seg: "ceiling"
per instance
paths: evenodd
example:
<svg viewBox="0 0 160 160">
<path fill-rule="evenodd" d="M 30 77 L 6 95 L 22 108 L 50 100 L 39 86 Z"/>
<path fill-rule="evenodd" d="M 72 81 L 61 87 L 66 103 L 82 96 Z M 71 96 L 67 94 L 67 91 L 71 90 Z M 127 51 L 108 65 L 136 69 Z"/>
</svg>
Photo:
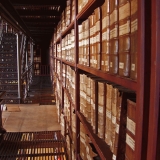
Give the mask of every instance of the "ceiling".
<svg viewBox="0 0 160 160">
<path fill-rule="evenodd" d="M 66 1 L 68 0 L 9 0 L 10 6 L 6 5 L 10 11 L 11 15 L 14 11 L 14 9 L 20 18 L 21 23 L 25 23 L 23 25 L 27 28 L 35 42 L 40 43 L 45 43 L 50 41 L 52 37 L 55 26 L 57 26 L 57 24 L 60 20 L 61 14 L 64 9 L 66 5 Z M 1 0 L 5 3 L 6 3 L 7 0 Z M 13 15 L 14 16 L 15 12 Z M 12 7 L 12 11 L 11 9 Z"/>
</svg>

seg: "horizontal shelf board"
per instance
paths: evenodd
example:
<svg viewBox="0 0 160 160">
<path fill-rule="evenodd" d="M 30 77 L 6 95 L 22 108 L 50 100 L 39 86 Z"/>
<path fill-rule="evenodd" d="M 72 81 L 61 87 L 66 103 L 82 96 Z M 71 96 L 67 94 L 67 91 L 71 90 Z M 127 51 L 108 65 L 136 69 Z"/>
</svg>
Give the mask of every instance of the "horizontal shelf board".
<svg viewBox="0 0 160 160">
<path fill-rule="evenodd" d="M 64 60 L 62 60 L 62 62 L 70 66 L 75 67 L 75 63 L 73 62 L 68 61 Z"/>
<path fill-rule="evenodd" d="M 85 6 L 78 14 L 76 17 L 77 20 L 89 18 L 87 17 L 92 14 L 97 7 L 102 5 L 104 1 L 105 0 L 89 0 L 87 4 Z"/>
<path fill-rule="evenodd" d="M 60 37 L 56 40 L 54 44 L 56 44 L 60 43 L 62 37 L 63 37 L 68 34 L 71 30 L 72 29 L 74 28 L 74 21 L 72 21 L 68 27 L 67 27 L 65 31 L 62 32 Z"/>
<path fill-rule="evenodd" d="M 77 64 L 77 67 L 82 70 L 89 73 L 90 74 L 92 74 L 103 79 L 112 83 L 114 83 L 129 89 L 135 91 L 137 90 L 137 82 L 130 79 L 129 78 L 121 77 L 118 75 L 112 75 L 108 73 L 104 73 L 103 71 L 95 69 L 95 68 L 88 67 L 83 65 Z"/>
<path fill-rule="evenodd" d="M 60 37 L 56 40 L 56 44 L 60 43 Z"/>
<path fill-rule="evenodd" d="M 72 21 L 68 27 L 67 27 L 65 31 L 64 30 L 61 36 L 63 37 L 69 33 L 70 33 L 71 29 L 75 28 L 74 27 L 74 21 Z"/>
<path fill-rule="evenodd" d="M 63 86 L 62 86 L 65 92 L 66 93 L 69 100 L 71 104 L 74 108 L 75 110 L 75 105 L 72 100 L 70 94 L 67 89 Z"/>
<path fill-rule="evenodd" d="M 91 126 L 86 120 L 86 119 L 83 114 L 77 111 L 77 114 L 80 120 L 84 126 L 85 129 L 90 138 L 96 149 L 100 157 L 104 160 L 112 160 L 112 155 L 113 155 L 111 151 L 110 150 L 109 146 L 107 145 L 105 141 L 100 138 L 95 134 L 94 134 Z"/>
<path fill-rule="evenodd" d="M 57 57 L 54 57 L 55 59 L 61 61 L 61 58 Z"/>
</svg>

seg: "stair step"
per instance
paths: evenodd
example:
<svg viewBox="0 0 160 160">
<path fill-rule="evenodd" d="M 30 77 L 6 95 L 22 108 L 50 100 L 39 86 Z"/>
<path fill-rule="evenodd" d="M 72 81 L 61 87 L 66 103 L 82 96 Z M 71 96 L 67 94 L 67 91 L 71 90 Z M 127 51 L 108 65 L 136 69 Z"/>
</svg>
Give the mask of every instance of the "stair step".
<svg viewBox="0 0 160 160">
<path fill-rule="evenodd" d="M 50 156 L 51 160 L 53 156 L 60 156 L 58 157 L 62 160 L 65 160 L 66 158 L 66 148 L 65 150 L 66 142 L 64 141 L 64 137 L 62 136 L 60 131 L 42 131 L 40 132 L 9 132 L 4 134 L 2 139 L 2 137 L 1 136 L 0 151 L 0 159 L 18 159 L 16 158 L 24 159 L 31 159 L 35 157 L 40 158 L 47 158 L 47 160 Z M 5 153 L 2 151 L 6 151 Z"/>
</svg>

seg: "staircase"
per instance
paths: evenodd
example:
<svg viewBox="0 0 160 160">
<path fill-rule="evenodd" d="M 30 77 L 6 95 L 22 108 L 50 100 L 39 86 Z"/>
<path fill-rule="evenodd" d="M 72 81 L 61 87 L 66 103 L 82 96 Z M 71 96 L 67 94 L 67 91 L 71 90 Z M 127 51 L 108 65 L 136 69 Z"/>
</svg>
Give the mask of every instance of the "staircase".
<svg viewBox="0 0 160 160">
<path fill-rule="evenodd" d="M 29 95 L 28 96 L 25 100 L 25 103 L 39 103 L 41 105 L 54 105 L 55 103 L 55 97 L 53 93 L 53 88 L 50 78 L 50 76 L 34 76 L 33 79 L 33 81 L 30 87 Z"/>
<path fill-rule="evenodd" d="M 16 35 L 12 33 L 4 33 L 1 35 L 0 44 L 0 90 L 2 91 L 6 91 L 6 95 L 3 97 L 4 101 L 4 103 L 8 104 L 9 103 L 13 103 L 15 104 L 20 103 L 20 99 L 18 97 L 18 86 L 17 67 L 17 48 Z"/>
<path fill-rule="evenodd" d="M 41 132 L 8 132 L 3 135 L 0 136 L 0 159 L 3 160 L 16 160 L 14 159 L 20 160 L 24 160 L 22 159 L 29 160 L 66 160 L 66 150 L 65 146 L 66 146 L 64 138 L 61 134 L 60 131 L 43 131 Z"/>
</svg>

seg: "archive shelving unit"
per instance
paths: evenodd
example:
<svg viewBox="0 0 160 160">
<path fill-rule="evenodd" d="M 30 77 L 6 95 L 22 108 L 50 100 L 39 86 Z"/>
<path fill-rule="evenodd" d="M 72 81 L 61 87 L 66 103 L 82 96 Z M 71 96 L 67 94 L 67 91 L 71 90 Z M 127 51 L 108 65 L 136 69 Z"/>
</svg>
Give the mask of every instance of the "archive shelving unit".
<svg viewBox="0 0 160 160">
<path fill-rule="evenodd" d="M 157 126 L 160 124 L 159 111 L 159 65 L 158 63 L 160 50 L 158 44 L 159 40 L 160 14 L 158 10 L 160 6 L 160 2 L 155 0 L 146 3 L 144 0 L 137 0 L 138 10 L 138 27 L 137 50 L 137 79 L 135 80 L 128 77 L 124 77 L 114 74 L 107 73 L 101 70 L 83 64 L 79 64 L 79 35 L 78 26 L 92 14 L 97 7 L 101 6 L 104 2 L 104 0 L 89 0 L 79 13 L 78 8 L 79 5 L 78 0 L 73 0 L 71 4 L 74 2 L 75 13 L 71 12 L 73 17 L 69 25 L 65 29 L 61 30 L 62 28 L 55 30 L 56 35 L 53 35 L 51 42 L 50 56 L 52 67 L 52 74 L 54 78 L 54 86 L 56 86 L 58 114 L 64 113 L 64 109 L 66 104 L 64 96 L 67 96 L 70 115 L 69 116 L 71 119 L 71 114 L 75 114 L 76 137 L 75 148 L 75 156 L 77 159 L 81 159 L 80 152 L 80 121 L 82 124 L 86 133 L 89 137 L 98 154 L 101 159 L 112 159 L 113 154 L 108 147 L 104 140 L 98 137 L 97 132 L 94 134 L 91 124 L 87 122 L 86 118 L 80 110 L 81 109 L 80 102 L 80 75 L 83 74 L 94 79 L 96 81 L 106 82 L 116 86 L 119 86 L 125 94 L 124 99 L 131 93 L 136 94 L 136 117 L 135 124 L 136 122 L 135 143 L 135 154 L 136 160 L 145 159 L 155 159 L 160 157 L 158 154 L 159 142 L 158 136 L 160 127 Z M 71 61 L 62 57 L 62 50 L 63 46 L 62 42 L 65 37 L 73 31 L 74 29 L 74 46 L 70 46 L 74 49 L 73 57 Z M 75 79 L 70 81 L 74 85 L 73 89 L 74 93 L 66 86 L 66 65 L 73 70 L 75 74 Z M 68 122 L 65 114 L 64 123 L 65 125 L 64 134 L 70 136 L 70 144 L 73 144 L 73 134 L 71 126 L 74 121 L 70 119 Z M 117 159 L 121 159 L 120 154 L 117 153 Z M 72 97 L 73 95 L 76 101 L 73 101 Z M 133 0 L 125 1 L 131 3 Z"/>
</svg>

